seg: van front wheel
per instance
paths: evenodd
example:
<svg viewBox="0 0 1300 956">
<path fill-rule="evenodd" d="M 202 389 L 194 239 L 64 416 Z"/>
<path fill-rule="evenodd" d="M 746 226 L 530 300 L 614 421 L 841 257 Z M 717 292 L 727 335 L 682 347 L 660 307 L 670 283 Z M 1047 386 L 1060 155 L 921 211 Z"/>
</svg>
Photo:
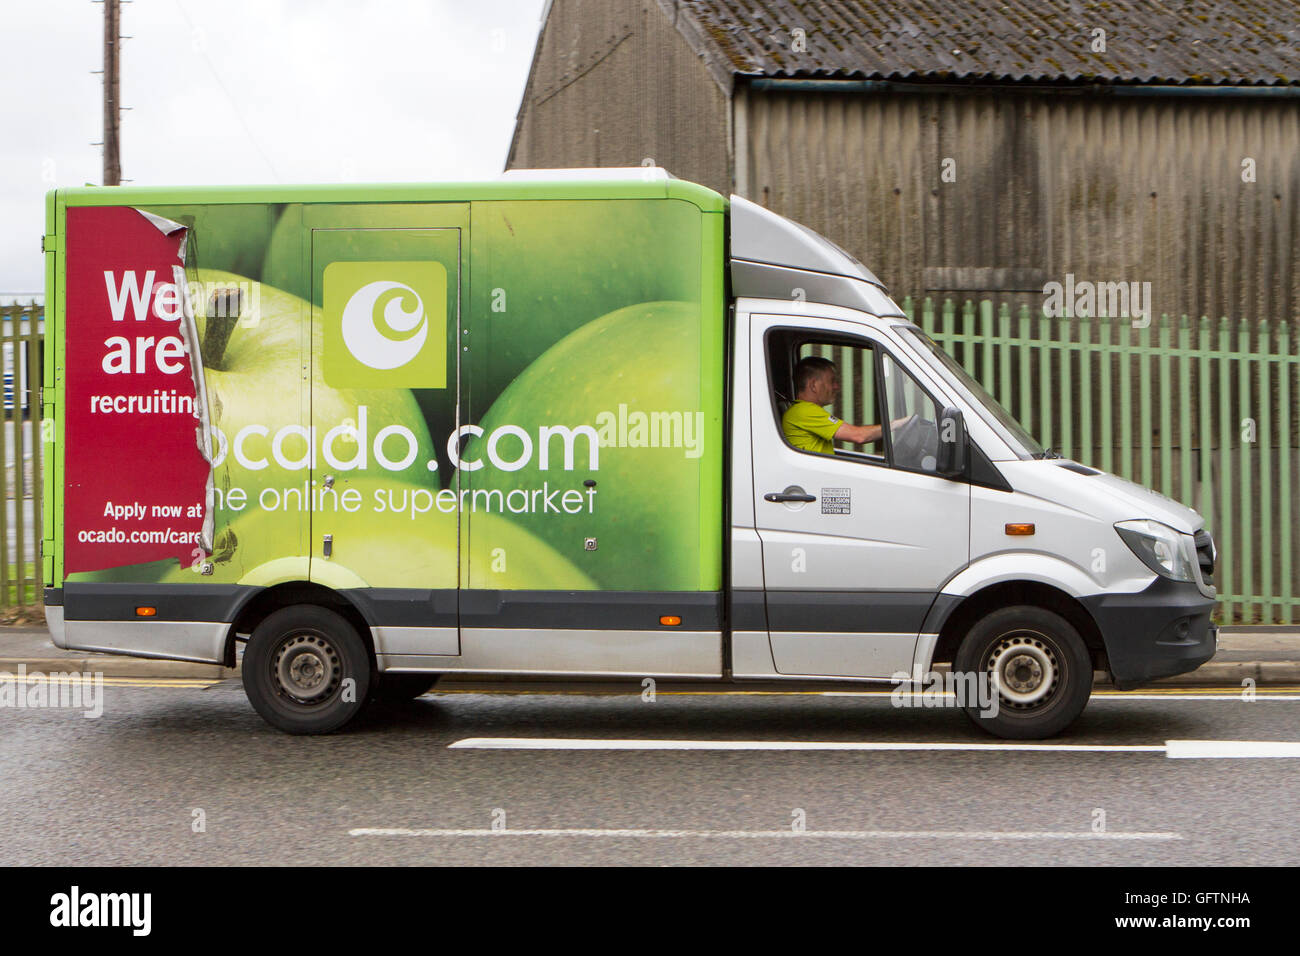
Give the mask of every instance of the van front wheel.
<svg viewBox="0 0 1300 956">
<path fill-rule="evenodd" d="M 241 663 L 243 686 L 252 705 L 267 723 L 290 734 L 325 734 L 339 729 L 359 713 L 369 693 L 373 673 L 367 650 L 353 626 L 340 615 L 328 609 L 311 605 L 298 605 L 277 610 L 260 623 L 250 637 Z"/>
<path fill-rule="evenodd" d="M 993 612 L 977 622 L 960 645 L 953 665 L 958 687 L 970 688 L 970 674 L 975 677 L 977 693 L 958 702 L 975 724 L 995 736 L 1012 739 L 1042 739 L 1061 733 L 1081 714 L 1090 696 L 1093 677 L 1091 657 L 1076 629 L 1060 615 L 1034 606 L 1014 606 Z"/>
</svg>

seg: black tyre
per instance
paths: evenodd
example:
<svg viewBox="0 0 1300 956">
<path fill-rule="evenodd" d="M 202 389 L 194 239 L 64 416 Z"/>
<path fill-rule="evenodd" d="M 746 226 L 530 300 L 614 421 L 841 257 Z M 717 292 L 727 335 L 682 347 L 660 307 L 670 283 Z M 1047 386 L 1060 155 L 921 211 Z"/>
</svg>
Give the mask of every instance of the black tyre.
<svg viewBox="0 0 1300 956">
<path fill-rule="evenodd" d="M 956 675 L 977 674 L 981 682 L 988 680 L 997 698 L 997 707 L 980 707 L 977 701 L 961 701 L 966 714 L 978 726 L 995 736 L 1012 739 L 1042 739 L 1061 733 L 1081 714 L 1090 696 L 1093 679 L 1091 656 L 1076 629 L 1060 615 L 1034 606 L 1014 606 L 995 611 L 976 623 L 959 647 L 953 666 Z"/>
<path fill-rule="evenodd" d="M 242 679 L 247 696 L 258 713 L 271 725 L 290 734 L 325 734 L 341 728 L 361 711 L 371 689 L 372 667 L 365 645 L 351 624 L 334 611 L 311 605 L 298 605 L 276 611 L 260 623 L 250 637 L 242 661 Z"/>
<path fill-rule="evenodd" d="M 371 691 L 372 700 L 388 704 L 400 703 L 415 699 L 432 689 L 438 682 L 440 675 L 421 673 L 386 673 L 378 675 L 378 682 Z"/>
</svg>

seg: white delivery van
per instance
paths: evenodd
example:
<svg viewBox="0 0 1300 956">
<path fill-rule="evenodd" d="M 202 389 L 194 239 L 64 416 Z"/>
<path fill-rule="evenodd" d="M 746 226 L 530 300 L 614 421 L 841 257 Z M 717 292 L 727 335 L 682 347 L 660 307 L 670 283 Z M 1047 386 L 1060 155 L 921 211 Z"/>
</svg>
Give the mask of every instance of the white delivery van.
<svg viewBox="0 0 1300 956">
<path fill-rule="evenodd" d="M 904 314 L 864 265 L 818 234 L 739 197 L 729 199 L 655 169 L 515 172 L 489 183 L 390 186 L 64 189 L 47 196 L 47 347 L 43 403 L 50 445 L 43 558 L 49 628 L 60 647 L 232 665 L 243 642 L 242 679 L 253 705 L 273 726 L 298 734 L 341 728 L 371 699 L 419 695 L 443 674 L 745 681 L 923 682 L 939 663 L 993 691 L 997 707 L 962 701 L 973 720 L 999 737 L 1034 738 L 1060 733 L 1083 711 L 1097 670 L 1123 689 L 1196 668 L 1215 654 L 1213 542 L 1196 512 L 1140 486 L 1049 453 Z"/>
</svg>

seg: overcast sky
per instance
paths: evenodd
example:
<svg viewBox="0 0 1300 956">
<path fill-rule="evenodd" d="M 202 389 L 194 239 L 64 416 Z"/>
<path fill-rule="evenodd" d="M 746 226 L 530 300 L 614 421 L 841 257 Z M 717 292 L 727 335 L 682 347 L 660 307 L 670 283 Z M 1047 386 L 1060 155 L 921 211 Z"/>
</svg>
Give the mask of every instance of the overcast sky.
<svg viewBox="0 0 1300 956">
<path fill-rule="evenodd" d="M 121 156 L 123 178 L 142 185 L 422 181 L 495 177 L 504 166 L 545 0 L 136 0 L 122 4 L 122 103 Z M 102 111 L 102 69 L 103 5 L 86 0 L 0 0 L 0 35 L 5 41 L 0 74 L 0 294 L 40 293 L 44 282 L 39 243 L 44 227 L 43 196 L 49 188 L 102 182 Z"/>
</svg>

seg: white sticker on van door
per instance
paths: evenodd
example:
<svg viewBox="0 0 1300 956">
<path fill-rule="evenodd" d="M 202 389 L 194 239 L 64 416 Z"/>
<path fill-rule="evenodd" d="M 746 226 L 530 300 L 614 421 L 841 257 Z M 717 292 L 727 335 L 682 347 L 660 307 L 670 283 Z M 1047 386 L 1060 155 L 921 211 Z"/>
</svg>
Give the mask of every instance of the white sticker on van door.
<svg viewBox="0 0 1300 956">
<path fill-rule="evenodd" d="M 851 514 L 851 490 L 846 487 L 835 487 L 833 488 L 822 488 L 820 497 L 822 514 Z"/>
</svg>

